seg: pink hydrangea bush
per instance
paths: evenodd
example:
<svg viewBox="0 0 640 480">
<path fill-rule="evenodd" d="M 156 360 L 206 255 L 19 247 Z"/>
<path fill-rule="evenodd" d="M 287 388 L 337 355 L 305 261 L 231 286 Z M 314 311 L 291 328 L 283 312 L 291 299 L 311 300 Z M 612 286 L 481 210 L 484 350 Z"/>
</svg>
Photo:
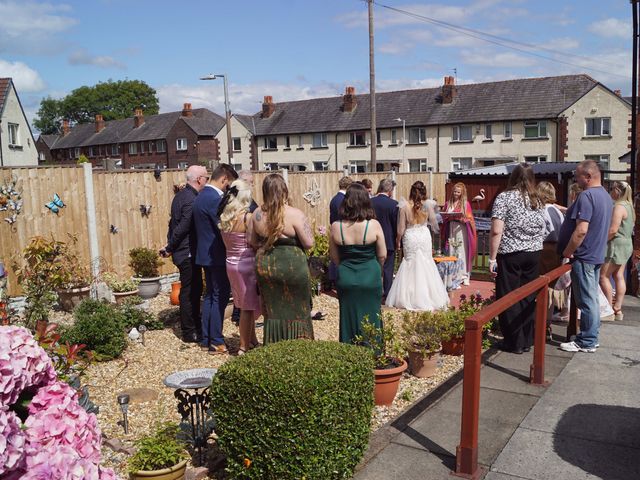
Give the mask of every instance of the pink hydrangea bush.
<svg viewBox="0 0 640 480">
<path fill-rule="evenodd" d="M 50 359 L 37 343 L 28 330 L 16 327 L 0 327 L 0 477 L 10 479 L 33 480 L 71 480 L 90 479 L 117 480 L 113 470 L 100 467 L 101 434 L 95 415 L 87 412 L 79 405 L 77 392 L 68 384 L 57 379 Z M 23 424 L 11 409 L 25 390 L 35 393 L 28 407 L 28 416 Z"/>
</svg>

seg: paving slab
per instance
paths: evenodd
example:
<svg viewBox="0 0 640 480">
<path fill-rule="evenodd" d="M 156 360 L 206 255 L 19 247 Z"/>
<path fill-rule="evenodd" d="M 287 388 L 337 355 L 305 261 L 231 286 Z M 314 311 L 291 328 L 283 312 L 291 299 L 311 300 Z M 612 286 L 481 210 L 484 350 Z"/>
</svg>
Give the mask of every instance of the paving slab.
<svg viewBox="0 0 640 480">
<path fill-rule="evenodd" d="M 488 472 L 484 478 L 484 480 L 523 480 L 524 477 L 515 476 L 502 473 L 498 472 Z"/>
</svg>

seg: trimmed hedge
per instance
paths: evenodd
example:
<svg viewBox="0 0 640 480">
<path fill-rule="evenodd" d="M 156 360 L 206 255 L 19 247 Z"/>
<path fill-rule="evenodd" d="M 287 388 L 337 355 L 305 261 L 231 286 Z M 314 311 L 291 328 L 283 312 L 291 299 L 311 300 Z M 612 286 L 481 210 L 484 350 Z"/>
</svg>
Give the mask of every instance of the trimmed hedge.
<svg viewBox="0 0 640 480">
<path fill-rule="evenodd" d="M 373 406 L 373 363 L 370 351 L 364 348 L 335 342 L 300 340 L 290 340 L 276 343 L 256 350 L 223 365 L 213 380 L 211 388 L 212 406 L 220 448 L 227 456 L 229 478 L 245 479 L 292 479 L 321 480 L 350 478 L 367 447 Z"/>
</svg>

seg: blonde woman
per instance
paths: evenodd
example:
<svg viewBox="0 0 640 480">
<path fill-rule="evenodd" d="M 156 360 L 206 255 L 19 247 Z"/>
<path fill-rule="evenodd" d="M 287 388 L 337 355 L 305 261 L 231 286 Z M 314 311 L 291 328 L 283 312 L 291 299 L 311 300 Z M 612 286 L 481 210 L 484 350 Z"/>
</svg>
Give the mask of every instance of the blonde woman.
<svg viewBox="0 0 640 480">
<path fill-rule="evenodd" d="M 263 203 L 254 213 L 252 220 L 252 245 L 258 247 L 256 258 L 257 281 L 263 301 L 263 312 L 265 316 L 264 344 L 290 339 L 303 338 L 313 339 L 313 328 L 310 313 L 311 298 L 310 277 L 305 250 L 312 248 L 314 243 L 313 235 L 308 221 L 303 212 L 288 205 L 288 188 L 282 176 L 278 174 L 271 174 L 264 178 L 262 187 Z"/>
<path fill-rule="evenodd" d="M 613 307 L 615 320 L 623 320 L 622 306 L 626 287 L 624 275 L 626 264 L 633 252 L 632 235 L 635 219 L 635 214 L 632 201 L 633 197 L 631 188 L 627 182 L 621 181 L 615 181 L 612 185 L 610 194 L 615 203 L 608 235 L 607 251 L 605 257 L 605 262 L 601 269 L 599 284 L 609 303 Z M 611 276 L 614 280 L 616 293 L 614 301 L 612 290 Z"/>
<path fill-rule="evenodd" d="M 219 227 L 226 249 L 226 269 L 233 295 L 234 304 L 240 311 L 239 327 L 240 339 L 239 356 L 258 345 L 255 330 L 255 321 L 261 312 L 261 300 L 257 292 L 257 283 L 255 271 L 255 254 L 248 242 L 250 235 L 252 215 L 249 211 L 252 200 L 251 193 L 251 188 L 248 183 L 242 180 L 235 180 L 222 199 L 219 209 L 218 215 L 220 219 Z"/>
<path fill-rule="evenodd" d="M 463 282 L 465 285 L 469 285 L 474 256 L 476 252 L 477 238 L 476 227 L 471 206 L 467 198 L 467 191 L 464 183 L 456 183 L 453 187 L 451 195 L 449 199 L 445 204 L 444 211 L 442 215 L 443 221 L 441 228 L 441 238 L 444 244 L 445 250 L 463 259 L 464 263 L 463 273 L 464 277 Z M 454 250 L 449 243 L 451 240 L 455 241 L 457 246 Z"/>
</svg>

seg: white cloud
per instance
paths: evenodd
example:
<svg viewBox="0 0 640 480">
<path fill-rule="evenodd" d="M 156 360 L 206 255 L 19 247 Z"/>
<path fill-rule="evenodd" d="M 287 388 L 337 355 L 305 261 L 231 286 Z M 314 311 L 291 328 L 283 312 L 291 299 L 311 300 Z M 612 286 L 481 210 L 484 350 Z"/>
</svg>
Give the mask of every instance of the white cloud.
<svg viewBox="0 0 640 480">
<path fill-rule="evenodd" d="M 86 49 L 80 49 L 69 55 L 68 62 L 72 65 L 91 65 L 103 68 L 110 68 L 125 69 L 126 65 L 110 56 L 97 56 L 91 55 Z"/>
<path fill-rule="evenodd" d="M 557 38 L 551 39 L 543 43 L 537 44 L 539 46 L 548 49 L 563 51 L 573 50 L 578 48 L 580 46 L 580 42 L 576 38 L 568 37 Z"/>
<path fill-rule="evenodd" d="M 38 73 L 38 72 L 21 62 L 10 62 L 0 59 L 0 77 L 11 77 L 20 96 L 22 92 L 38 92 L 43 91 L 46 87 L 45 83 Z"/>
<path fill-rule="evenodd" d="M 613 18 L 610 18 L 592 23 L 588 28 L 589 31 L 599 36 L 610 38 L 617 38 L 630 39 L 632 35 L 632 27 L 629 21 Z"/>
<path fill-rule="evenodd" d="M 49 53 L 58 50 L 63 41 L 57 36 L 76 24 L 77 20 L 66 15 L 70 10 L 70 6 L 63 4 L 57 5 L 49 3 L 29 1 L 25 2 L 5 1 L 0 1 L 0 52 L 9 52 L 13 54 L 36 53 Z"/>
<path fill-rule="evenodd" d="M 510 52 L 496 53 L 483 50 L 474 50 L 472 51 L 466 51 L 462 53 L 461 60 L 468 65 L 488 67 L 509 68 L 530 67 L 536 64 L 536 62 L 533 58 L 515 53 Z"/>
<path fill-rule="evenodd" d="M 476 10 L 471 7 L 454 6 L 434 4 L 429 5 L 419 4 L 398 5 L 396 8 L 418 15 L 437 19 L 437 20 L 455 23 L 459 23 L 472 14 Z M 424 20 L 404 14 L 379 7 L 376 7 L 374 11 L 374 20 L 375 28 L 382 28 L 406 25 L 424 24 Z M 348 13 L 333 19 L 349 28 L 356 28 L 368 26 L 368 14 L 366 9 Z M 495 2 L 500 0 L 489 0 Z"/>
</svg>

